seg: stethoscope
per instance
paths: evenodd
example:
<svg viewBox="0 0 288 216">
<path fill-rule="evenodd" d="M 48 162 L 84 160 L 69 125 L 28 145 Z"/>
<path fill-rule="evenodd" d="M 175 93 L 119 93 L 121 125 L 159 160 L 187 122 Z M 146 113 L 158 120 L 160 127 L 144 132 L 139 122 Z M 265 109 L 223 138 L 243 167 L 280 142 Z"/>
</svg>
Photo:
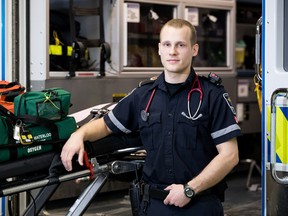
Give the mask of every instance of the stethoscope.
<svg viewBox="0 0 288 216">
<path fill-rule="evenodd" d="M 180 114 L 182 115 L 189 119 L 194 120 L 196 120 L 203 116 L 199 111 L 203 100 L 203 91 L 197 74 L 195 78 L 195 79 L 187 96 L 187 104 L 188 116 L 184 111 Z M 141 111 L 141 117 L 143 121 L 147 121 L 149 116 L 149 110 L 150 106 L 155 94 L 156 90 L 156 88 L 154 88 L 152 92 L 148 102 L 145 109 Z M 198 92 L 199 94 L 199 101 L 198 106 L 195 112 L 192 117 L 190 106 L 190 102 L 191 96 L 193 92 Z"/>
</svg>

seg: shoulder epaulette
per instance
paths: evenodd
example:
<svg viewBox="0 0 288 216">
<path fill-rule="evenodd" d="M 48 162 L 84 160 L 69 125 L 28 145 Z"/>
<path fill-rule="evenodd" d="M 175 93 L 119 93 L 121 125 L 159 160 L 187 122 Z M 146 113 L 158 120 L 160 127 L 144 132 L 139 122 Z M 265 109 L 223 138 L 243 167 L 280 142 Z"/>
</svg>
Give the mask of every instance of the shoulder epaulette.
<svg viewBox="0 0 288 216">
<path fill-rule="evenodd" d="M 203 75 L 203 77 L 207 79 L 212 83 L 216 85 L 220 85 L 222 81 L 221 77 L 216 74 L 217 73 L 211 72 L 210 72 L 208 76 L 209 77 L 204 77 Z"/>
<path fill-rule="evenodd" d="M 141 81 L 138 85 L 138 87 L 141 87 L 148 84 L 154 83 L 154 82 L 157 78 L 157 76 L 153 76 L 155 77 L 152 77 L 148 79 Z"/>
</svg>

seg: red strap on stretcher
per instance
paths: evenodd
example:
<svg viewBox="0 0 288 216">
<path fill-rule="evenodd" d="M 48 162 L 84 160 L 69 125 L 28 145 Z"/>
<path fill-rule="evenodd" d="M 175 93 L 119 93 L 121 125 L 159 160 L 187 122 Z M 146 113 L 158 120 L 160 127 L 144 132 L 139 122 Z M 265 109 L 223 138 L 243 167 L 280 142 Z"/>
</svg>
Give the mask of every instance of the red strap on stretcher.
<svg viewBox="0 0 288 216">
<path fill-rule="evenodd" d="M 93 179 L 94 178 L 94 174 L 93 163 L 92 165 L 89 161 L 88 155 L 86 151 L 84 151 L 84 161 L 85 165 L 90 171 L 90 179 Z"/>
</svg>

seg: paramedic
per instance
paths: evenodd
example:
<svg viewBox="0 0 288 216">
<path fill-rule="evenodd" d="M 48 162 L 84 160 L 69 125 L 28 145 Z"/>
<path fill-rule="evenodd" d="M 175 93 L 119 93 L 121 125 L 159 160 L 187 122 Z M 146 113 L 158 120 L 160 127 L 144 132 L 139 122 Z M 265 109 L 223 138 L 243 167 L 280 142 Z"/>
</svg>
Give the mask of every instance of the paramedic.
<svg viewBox="0 0 288 216">
<path fill-rule="evenodd" d="M 62 149 L 61 156 L 63 164 L 68 171 L 72 170 L 72 157 L 77 153 L 79 163 L 83 165 L 84 141 L 94 141 L 113 133 L 121 134 L 139 130 L 141 139 L 147 154 L 142 176 L 145 186 L 149 185 L 147 192 L 145 191 L 139 215 L 156 215 L 160 213 L 164 215 L 224 216 L 223 207 L 221 203 L 226 185 L 223 179 L 238 162 L 238 149 L 236 137 L 241 134 L 240 128 L 237 123 L 236 114 L 227 93 L 221 85 L 213 80 L 197 75 L 192 66 L 192 58 L 197 55 L 199 47 L 196 40 L 196 30 L 190 23 L 181 19 L 172 19 L 165 24 L 160 33 L 160 41 L 158 47 L 158 52 L 165 70 L 157 79 L 142 83 L 127 96 L 119 102 L 115 108 L 102 118 L 89 122 L 73 133 Z M 165 194 L 161 200 L 161 195 Z"/>
</svg>

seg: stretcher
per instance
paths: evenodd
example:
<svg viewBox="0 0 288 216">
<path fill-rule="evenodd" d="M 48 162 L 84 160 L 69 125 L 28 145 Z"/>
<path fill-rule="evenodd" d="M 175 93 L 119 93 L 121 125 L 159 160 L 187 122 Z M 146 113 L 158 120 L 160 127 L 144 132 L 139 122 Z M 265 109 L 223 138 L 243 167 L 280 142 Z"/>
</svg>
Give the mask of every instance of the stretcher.
<svg viewBox="0 0 288 216">
<path fill-rule="evenodd" d="M 23 215 L 27 216 L 38 215 L 46 203 L 57 189 L 61 183 L 75 179 L 90 177 L 90 183 L 67 212 L 67 215 L 82 215 L 89 206 L 90 203 L 104 185 L 108 178 L 116 178 L 128 173 L 131 174 L 131 182 L 135 173 L 141 170 L 145 157 L 134 153 L 142 149 L 142 145 L 138 133 L 134 133 L 129 135 L 112 135 L 95 142 L 89 142 L 85 143 L 86 153 L 84 156 L 85 166 L 81 166 L 77 163 L 76 158 L 73 158 L 73 172 L 67 172 L 63 166 L 60 157 L 60 152 L 54 151 L 31 157 L 17 160 L 0 164 L 0 197 L 8 196 L 26 191 L 27 192 L 39 188 L 40 190 L 36 197 L 32 197 L 30 203 L 25 210 Z M 73 115 L 80 126 L 86 122 L 102 116 L 113 108 L 114 104 L 105 104 L 86 109 Z"/>
</svg>

